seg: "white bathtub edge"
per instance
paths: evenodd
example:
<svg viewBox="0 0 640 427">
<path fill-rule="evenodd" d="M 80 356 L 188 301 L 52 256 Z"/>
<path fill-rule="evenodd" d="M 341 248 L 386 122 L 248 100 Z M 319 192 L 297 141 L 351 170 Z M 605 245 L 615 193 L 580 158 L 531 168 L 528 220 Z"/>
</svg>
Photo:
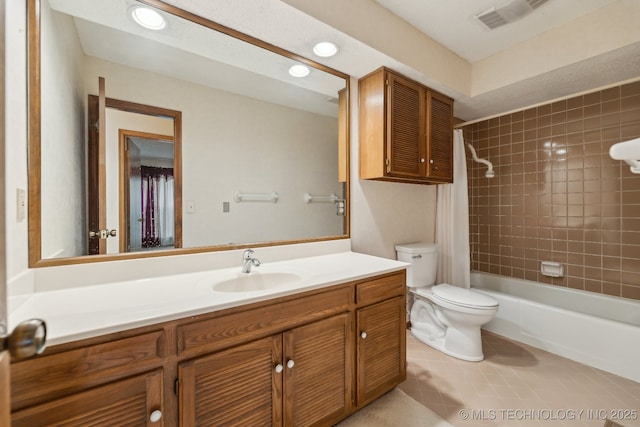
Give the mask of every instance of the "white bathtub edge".
<svg viewBox="0 0 640 427">
<path fill-rule="evenodd" d="M 640 383 L 640 367 L 637 362 L 640 358 L 640 327 L 584 314 L 523 299 L 499 292 L 476 288 L 476 290 L 486 293 L 499 301 L 500 307 L 495 319 L 482 327 L 485 330 L 505 337 L 629 379 Z M 557 327 L 562 324 L 562 328 Z"/>
</svg>

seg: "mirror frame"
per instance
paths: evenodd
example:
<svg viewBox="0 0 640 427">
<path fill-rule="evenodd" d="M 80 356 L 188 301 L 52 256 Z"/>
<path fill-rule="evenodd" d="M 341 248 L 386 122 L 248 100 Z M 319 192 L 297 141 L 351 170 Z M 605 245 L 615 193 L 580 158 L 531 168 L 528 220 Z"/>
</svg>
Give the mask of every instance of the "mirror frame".
<svg viewBox="0 0 640 427">
<path fill-rule="evenodd" d="M 41 90 L 41 39 L 40 14 L 41 0 L 27 0 L 28 46 L 28 130 L 28 227 L 29 267 L 33 268 L 157 257 L 262 247 L 346 239 L 350 237 L 350 75 L 343 73 L 291 52 L 172 5 L 165 3 L 161 0 L 135 0 L 140 3 L 148 5 L 200 25 L 300 62 L 317 69 L 345 79 L 346 98 L 345 125 L 345 151 L 344 155 L 346 172 L 345 190 L 346 210 L 344 218 L 344 234 L 303 239 L 253 243 L 246 243 L 235 245 L 220 245 L 141 252 L 135 252 L 99 255 L 85 255 L 72 257 L 43 259 L 41 253 Z"/>
</svg>

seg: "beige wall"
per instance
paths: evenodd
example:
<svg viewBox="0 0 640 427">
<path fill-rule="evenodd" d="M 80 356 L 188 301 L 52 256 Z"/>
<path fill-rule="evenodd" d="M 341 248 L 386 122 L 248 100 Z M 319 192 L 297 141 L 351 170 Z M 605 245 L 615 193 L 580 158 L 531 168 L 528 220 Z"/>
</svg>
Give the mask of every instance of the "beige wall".
<svg viewBox="0 0 640 427">
<path fill-rule="evenodd" d="M 71 18 L 52 11 L 48 6 L 48 2 L 42 2 L 41 15 L 42 46 L 41 67 L 42 92 L 41 97 L 42 112 L 41 121 L 41 157 L 48 160 L 42 163 L 41 197 L 42 211 L 41 229 L 43 235 L 41 253 L 44 258 L 73 256 L 86 252 L 86 210 L 84 161 L 85 163 L 85 110 L 86 96 L 82 74 L 84 55 Z"/>
<path fill-rule="evenodd" d="M 633 0 L 618 0 L 594 12 L 581 17 L 561 27 L 548 31 L 487 58 L 472 64 L 470 92 L 470 96 L 476 96 L 574 64 L 640 41 L 640 32 L 637 25 L 640 20 L 640 2 Z"/>
<path fill-rule="evenodd" d="M 359 252 L 389 258 L 396 258 L 394 245 L 398 244 L 423 241 L 434 242 L 436 190 L 436 186 L 363 180 L 358 180 L 358 109 L 357 80 L 351 79 L 351 203 L 352 208 L 351 221 L 351 230 L 352 250 Z"/>
<path fill-rule="evenodd" d="M 640 82 L 635 82 L 479 122 L 465 127 L 465 137 L 477 150 L 480 157 L 489 159 L 495 165 L 496 177 L 490 180 L 484 177 L 486 167 L 468 159 L 470 194 L 470 236 L 472 248 L 472 269 L 481 271 L 627 298 L 640 299 L 640 176 L 631 173 L 626 163 L 611 159 L 608 152 L 611 145 L 640 136 Z M 565 277 L 552 279 L 540 273 L 540 261 L 555 261 L 564 265 Z"/>
<path fill-rule="evenodd" d="M 16 188 L 27 189 L 27 106 L 26 43 L 26 17 L 25 2 L 8 1 L 6 5 L 5 33 L 6 37 L 6 65 L 5 73 L 6 81 L 11 83 L 6 86 L 6 99 L 11 101 L 12 108 L 6 110 L 5 115 L 6 128 L 5 133 L 7 141 L 12 141 L 6 147 L 6 166 L 5 173 L 7 193 L 5 211 L 7 215 L 6 222 L 6 235 L 7 247 L 12 248 L 7 254 L 7 278 L 11 280 L 26 273 L 28 262 L 27 220 L 17 221 L 15 214 L 16 208 Z"/>
<path fill-rule="evenodd" d="M 419 76 L 428 80 L 422 83 L 433 85 L 437 90 L 442 85 L 457 93 L 466 95 L 470 94 L 471 66 L 468 62 L 439 43 L 418 30 L 374 1 L 368 0 L 325 0 L 321 1 L 305 0 L 283 0 L 288 4 L 322 21 L 362 42 L 380 52 L 418 72 Z"/>
</svg>

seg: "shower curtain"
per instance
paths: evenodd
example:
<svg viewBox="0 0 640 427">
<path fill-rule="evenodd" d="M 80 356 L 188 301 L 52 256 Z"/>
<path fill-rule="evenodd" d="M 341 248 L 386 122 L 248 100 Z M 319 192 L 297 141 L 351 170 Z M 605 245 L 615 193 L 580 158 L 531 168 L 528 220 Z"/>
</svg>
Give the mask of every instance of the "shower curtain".
<svg viewBox="0 0 640 427">
<path fill-rule="evenodd" d="M 441 184 L 437 186 L 436 225 L 435 240 L 439 247 L 439 253 L 437 275 L 437 283 L 446 283 L 465 288 L 470 288 L 470 260 L 469 227 L 468 188 L 466 160 L 463 133 L 462 129 L 456 129 L 454 133 L 453 150 L 454 180 L 453 184 Z"/>
</svg>

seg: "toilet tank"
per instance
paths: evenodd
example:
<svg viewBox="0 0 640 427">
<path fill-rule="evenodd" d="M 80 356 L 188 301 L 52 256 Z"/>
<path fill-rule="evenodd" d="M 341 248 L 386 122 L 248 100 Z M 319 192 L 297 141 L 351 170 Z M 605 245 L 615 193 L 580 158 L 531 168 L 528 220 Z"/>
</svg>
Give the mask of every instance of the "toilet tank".
<svg viewBox="0 0 640 427">
<path fill-rule="evenodd" d="M 436 279 L 438 249 L 438 245 L 430 243 L 411 243 L 407 244 L 399 244 L 395 246 L 397 256 L 397 260 L 409 263 L 411 264 L 407 270 L 407 286 L 416 287 L 423 287 L 433 285 Z"/>
</svg>

